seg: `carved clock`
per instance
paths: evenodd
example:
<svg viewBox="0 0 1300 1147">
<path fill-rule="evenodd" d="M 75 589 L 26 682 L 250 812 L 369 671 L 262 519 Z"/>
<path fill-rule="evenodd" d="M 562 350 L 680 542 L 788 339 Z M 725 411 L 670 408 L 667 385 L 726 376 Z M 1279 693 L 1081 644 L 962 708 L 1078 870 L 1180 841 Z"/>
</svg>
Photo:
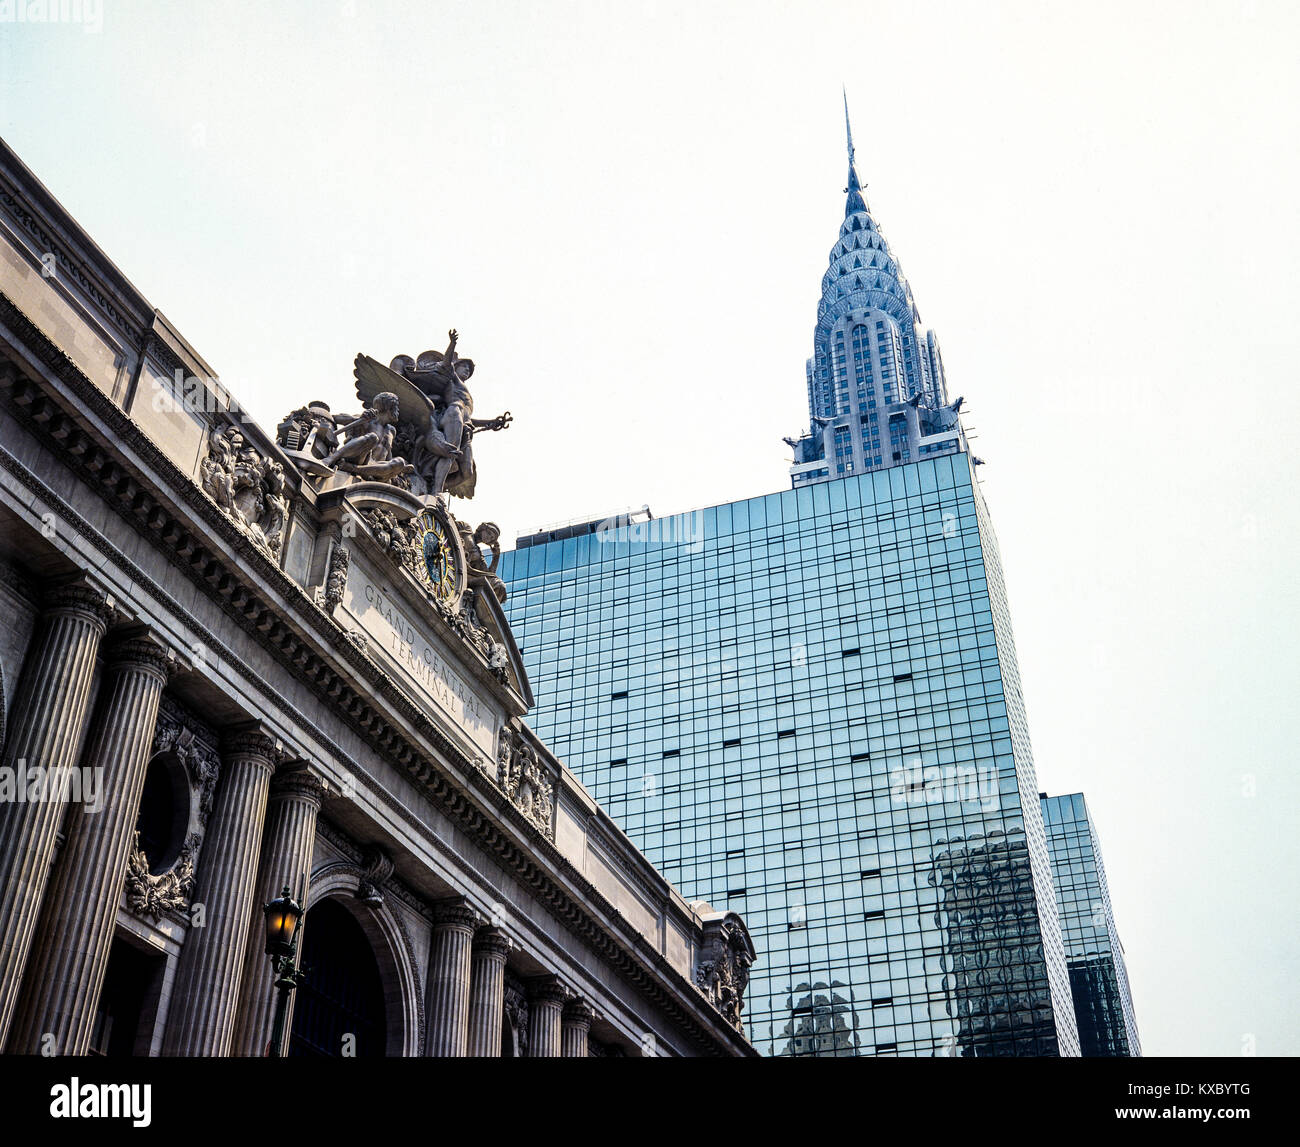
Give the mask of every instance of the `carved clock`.
<svg viewBox="0 0 1300 1147">
<path fill-rule="evenodd" d="M 430 592 L 441 601 L 449 605 L 456 601 L 463 589 L 465 574 L 465 563 L 457 533 L 444 513 L 434 507 L 423 511 L 414 521 L 414 535 L 420 550 L 420 575 Z"/>
</svg>

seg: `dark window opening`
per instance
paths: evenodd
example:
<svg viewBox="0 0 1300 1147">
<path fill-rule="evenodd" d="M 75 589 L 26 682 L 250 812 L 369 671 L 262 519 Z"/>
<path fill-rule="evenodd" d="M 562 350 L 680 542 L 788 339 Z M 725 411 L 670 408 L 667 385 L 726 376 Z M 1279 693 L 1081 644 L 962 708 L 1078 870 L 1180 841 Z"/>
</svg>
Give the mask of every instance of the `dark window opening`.
<svg viewBox="0 0 1300 1147">
<path fill-rule="evenodd" d="M 309 909 L 302 925 L 302 953 L 300 963 L 307 973 L 297 989 L 288 1055 L 308 1057 L 342 1057 L 346 1051 L 364 1059 L 385 1055 L 386 1030 L 383 983 L 370 942 L 353 914 L 337 900 L 325 899 Z"/>
</svg>

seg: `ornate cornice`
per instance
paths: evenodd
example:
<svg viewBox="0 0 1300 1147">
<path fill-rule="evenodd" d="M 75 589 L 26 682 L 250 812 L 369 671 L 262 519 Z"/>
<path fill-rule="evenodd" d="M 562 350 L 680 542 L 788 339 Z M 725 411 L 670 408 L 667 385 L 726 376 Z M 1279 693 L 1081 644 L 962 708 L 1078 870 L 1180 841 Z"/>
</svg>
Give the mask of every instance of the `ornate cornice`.
<svg viewBox="0 0 1300 1147">
<path fill-rule="evenodd" d="M 0 173 L 0 206 L 6 215 L 15 221 L 41 251 L 55 256 L 55 275 L 71 279 L 86 296 L 115 324 L 138 344 L 145 329 L 139 318 L 123 313 L 115 299 L 101 287 L 95 276 L 88 272 L 82 259 L 71 254 L 65 241 L 46 228 L 33 212 L 26 207 L 26 194 Z"/>
<path fill-rule="evenodd" d="M 374 753 L 409 775 L 429 800 L 490 854 L 634 989 L 667 1014 L 707 1054 L 732 1054 L 749 1048 L 729 1041 L 694 1013 L 699 991 L 658 953 L 440 729 L 384 671 L 355 648 L 338 626 L 275 564 L 127 417 L 1 292 L 0 318 L 39 362 L 70 389 L 79 404 L 102 422 L 117 445 L 134 452 L 159 477 L 142 480 L 116 452 L 105 448 L 44 388 L 7 364 L 0 365 L 0 400 L 80 478 L 161 551 L 233 619 L 369 743 Z M 282 712 L 293 725 L 328 740 L 305 713 L 297 711 L 213 632 L 192 621 L 192 612 L 161 588 L 94 527 L 2 447 L 0 465 L 47 502 L 138 585 L 178 616 L 189 617 L 195 633 L 264 700 L 266 710 Z M 417 832 L 428 832 L 425 823 L 353 761 L 357 777 L 374 799 L 387 805 Z M 220 551 L 211 549 L 158 493 L 158 481 L 188 516 L 221 541 Z M 432 757 L 374 704 L 381 700 L 439 754 Z M 462 772 L 458 784 L 448 764 Z M 461 784 L 475 790 L 473 801 Z M 255 582 L 239 565 L 257 574 Z"/>
</svg>

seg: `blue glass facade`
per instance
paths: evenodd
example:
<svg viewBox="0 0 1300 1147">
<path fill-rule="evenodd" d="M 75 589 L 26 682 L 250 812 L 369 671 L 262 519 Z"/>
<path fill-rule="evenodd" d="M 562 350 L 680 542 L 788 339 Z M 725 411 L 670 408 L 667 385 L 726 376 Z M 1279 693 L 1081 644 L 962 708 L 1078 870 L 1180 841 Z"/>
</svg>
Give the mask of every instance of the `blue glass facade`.
<svg viewBox="0 0 1300 1147">
<path fill-rule="evenodd" d="M 1056 892 L 1059 918 L 1071 983 L 1081 1050 L 1083 1056 L 1114 1057 L 1137 1057 L 1141 1052 L 1122 946 L 1114 920 L 1099 841 L 1082 793 L 1040 799 Z"/>
<path fill-rule="evenodd" d="M 649 522 L 598 526 L 558 540 L 525 539 L 501 561 L 510 596 L 506 607 L 538 700 L 532 724 L 653 862 L 689 897 L 743 912 L 759 953 L 746 1001 L 747 1033 L 762 1053 L 778 1055 L 1078 1055 L 1078 1041 L 996 543 L 966 454 L 953 454 Z"/>
</svg>

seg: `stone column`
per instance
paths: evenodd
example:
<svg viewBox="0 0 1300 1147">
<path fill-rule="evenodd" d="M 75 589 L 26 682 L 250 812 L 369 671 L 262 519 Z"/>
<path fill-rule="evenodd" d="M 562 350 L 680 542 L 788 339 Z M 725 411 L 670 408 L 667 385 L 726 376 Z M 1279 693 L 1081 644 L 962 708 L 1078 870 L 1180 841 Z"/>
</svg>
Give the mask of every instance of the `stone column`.
<svg viewBox="0 0 1300 1147">
<path fill-rule="evenodd" d="M 467 1055 L 470 998 L 471 944 L 477 917 L 462 898 L 436 905 L 431 950 L 429 984 L 429 1055 L 436 1057 L 463 1057 Z"/>
<path fill-rule="evenodd" d="M 91 738 L 82 759 L 82 769 L 94 769 L 96 808 L 89 803 L 83 782 L 80 805 L 74 805 L 66 820 L 65 843 L 59 852 L 31 952 L 22 994 L 10 1034 L 8 1051 L 23 1054 L 86 1055 L 89 1049 L 149 759 L 161 693 L 166 682 L 166 648 L 147 636 L 134 636 L 110 648 Z"/>
<path fill-rule="evenodd" d="M 96 656 L 112 615 L 112 600 L 83 583 L 56 589 L 47 600 L 47 607 L 26 657 L 12 709 L 14 724 L 3 755 L 4 775 L 15 779 L 17 789 L 0 803 L 0 1048 L 7 1040 L 49 872 L 63 806 L 59 801 L 19 802 L 16 796 L 29 793 L 24 769 L 60 769 L 72 766 L 89 703 Z"/>
<path fill-rule="evenodd" d="M 506 937 L 495 928 L 480 928 L 473 937 L 470 984 L 468 1055 L 472 1057 L 501 1057 L 505 969 L 509 947 Z"/>
<path fill-rule="evenodd" d="M 231 1054 L 258 1058 L 268 1052 L 275 1002 L 272 967 L 266 954 L 262 907 L 279 896 L 286 884 L 298 898 L 303 876 L 310 877 L 315 847 L 316 823 L 325 793 L 323 782 L 302 763 L 294 763 L 280 769 L 272 780 L 253 904 L 253 920 L 247 940 L 240 991 L 240 1006 Z M 286 1020 L 286 1041 L 292 1029 L 292 1013 L 295 994 L 291 994 Z M 298 928 L 298 950 L 301 955 L 306 916 Z M 312 904 L 309 895 L 305 907 L 309 910 Z"/>
<path fill-rule="evenodd" d="M 564 1007 L 562 1012 L 561 1053 L 563 1057 L 588 1057 L 588 1039 L 594 1013 L 586 1003 L 580 1000 L 571 1000 Z"/>
<path fill-rule="evenodd" d="M 561 1057 L 561 1013 L 567 997 L 563 988 L 555 977 L 549 976 L 534 982 L 530 992 L 530 1034 L 529 1057 Z"/>
<path fill-rule="evenodd" d="M 221 786 L 203 843 L 193 905 L 203 905 L 203 927 L 191 926 L 181 950 L 163 1046 L 163 1056 L 225 1056 L 230 1054 L 244 956 L 255 909 L 253 894 L 257 859 L 277 745 L 256 727 L 231 731 L 224 742 Z"/>
</svg>

